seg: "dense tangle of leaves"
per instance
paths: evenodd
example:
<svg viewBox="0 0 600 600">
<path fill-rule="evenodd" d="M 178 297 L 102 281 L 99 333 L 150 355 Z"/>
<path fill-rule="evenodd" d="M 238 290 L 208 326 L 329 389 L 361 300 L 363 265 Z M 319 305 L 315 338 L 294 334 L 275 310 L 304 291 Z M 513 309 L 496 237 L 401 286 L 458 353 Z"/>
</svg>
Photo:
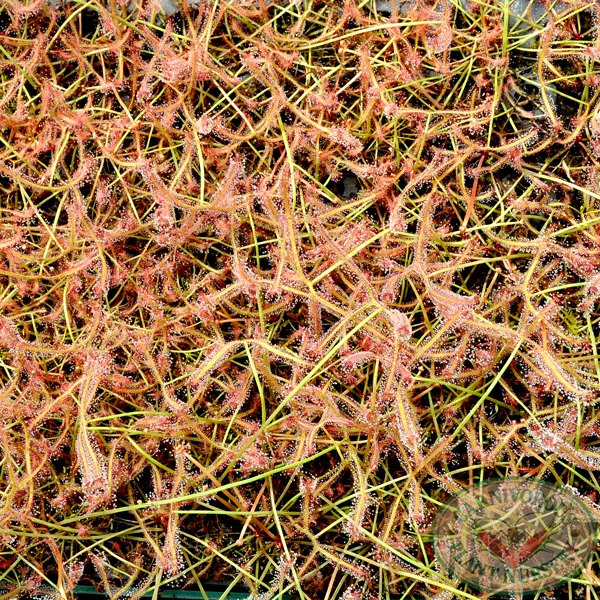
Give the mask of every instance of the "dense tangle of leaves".
<svg viewBox="0 0 600 600">
<path fill-rule="evenodd" d="M 596 5 L 576 0 L 538 4 L 507 3 L 431 1 L 387 2 L 385 16 L 371 0 L 269 2 L 204 0 L 169 17 L 156 2 L 112 0 L 64 3 L 1 1 L 0 7 L 0 490 L 0 587 L 11 597 L 43 593 L 72 594 L 77 582 L 92 581 L 112 594 L 138 596 L 157 585 L 200 586 L 208 579 L 234 578 L 263 600 L 282 590 L 302 589 L 305 598 L 376 598 L 382 590 L 447 595 L 455 585 L 435 572 L 429 529 L 436 503 L 482 476 L 539 476 L 583 489 L 596 515 L 594 483 L 586 471 L 599 469 L 597 404 L 600 385 L 598 354 L 600 280 L 599 205 L 600 116 L 597 110 L 600 48 Z"/>
</svg>

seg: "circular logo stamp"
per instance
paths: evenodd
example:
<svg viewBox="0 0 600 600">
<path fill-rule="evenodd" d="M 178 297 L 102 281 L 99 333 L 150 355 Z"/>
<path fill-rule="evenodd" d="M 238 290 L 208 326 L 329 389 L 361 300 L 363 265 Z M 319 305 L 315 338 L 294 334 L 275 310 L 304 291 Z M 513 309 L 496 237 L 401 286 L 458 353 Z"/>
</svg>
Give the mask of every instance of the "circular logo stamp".
<svg viewBox="0 0 600 600">
<path fill-rule="evenodd" d="M 596 528 L 592 514 L 582 500 L 564 488 L 558 488 L 546 483 L 528 479 L 500 479 L 481 482 L 464 490 L 450 500 L 436 515 L 433 525 L 433 540 L 436 557 L 445 572 L 480 590 L 501 594 L 523 594 L 551 589 L 579 572 L 586 563 L 596 544 Z"/>
</svg>

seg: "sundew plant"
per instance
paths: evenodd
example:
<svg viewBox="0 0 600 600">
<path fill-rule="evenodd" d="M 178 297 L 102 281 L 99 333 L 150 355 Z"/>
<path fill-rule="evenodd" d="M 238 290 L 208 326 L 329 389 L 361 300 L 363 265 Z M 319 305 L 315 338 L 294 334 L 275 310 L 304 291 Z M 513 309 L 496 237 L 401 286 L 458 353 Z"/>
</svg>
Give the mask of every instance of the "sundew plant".
<svg viewBox="0 0 600 600">
<path fill-rule="evenodd" d="M 112 598 L 157 597 L 169 587 L 202 592 L 218 580 L 254 599 L 353 600 L 397 597 L 442 600 L 486 597 L 442 572 L 433 552 L 432 519 L 450 497 L 480 480 L 508 477 L 532 478 L 569 489 L 600 519 L 600 355 L 600 5 L 584 0 L 197 0 L 191 4 L 150 0 L 0 1 L 0 598 L 75 598 L 79 585 L 92 585 Z M 595 553 L 578 575 L 553 592 L 555 598 L 598 598 L 600 567 Z"/>
</svg>

